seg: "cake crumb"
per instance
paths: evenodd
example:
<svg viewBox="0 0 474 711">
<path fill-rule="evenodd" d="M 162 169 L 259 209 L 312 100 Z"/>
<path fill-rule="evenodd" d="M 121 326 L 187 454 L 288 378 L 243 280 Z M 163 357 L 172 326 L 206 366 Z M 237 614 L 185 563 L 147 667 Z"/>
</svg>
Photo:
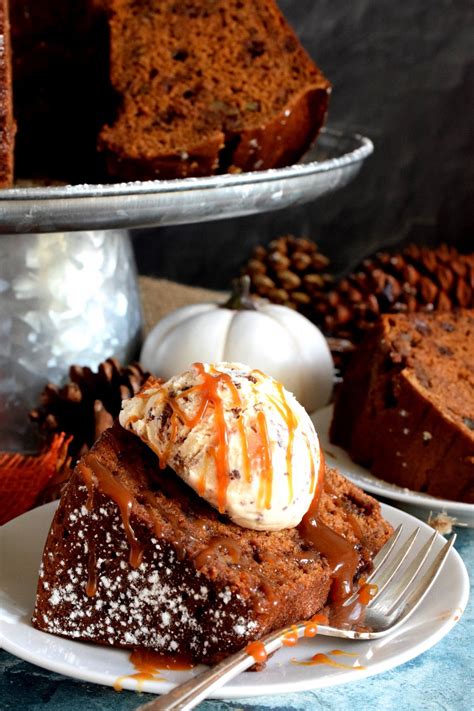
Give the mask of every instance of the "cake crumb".
<svg viewBox="0 0 474 711">
<path fill-rule="evenodd" d="M 426 523 L 443 536 L 452 533 L 453 527 L 457 522 L 457 518 L 449 516 L 446 512 L 441 512 L 437 514 L 433 514 L 431 511 Z"/>
</svg>

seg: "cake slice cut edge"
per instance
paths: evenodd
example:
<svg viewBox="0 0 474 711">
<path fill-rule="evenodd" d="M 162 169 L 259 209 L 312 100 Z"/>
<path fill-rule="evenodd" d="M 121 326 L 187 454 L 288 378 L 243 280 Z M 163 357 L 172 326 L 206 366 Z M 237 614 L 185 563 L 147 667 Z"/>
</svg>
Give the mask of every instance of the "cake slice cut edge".
<svg viewBox="0 0 474 711">
<path fill-rule="evenodd" d="M 103 127 L 98 144 L 106 156 L 109 172 L 124 180 L 181 178 L 208 175 L 214 173 L 260 170 L 288 165 L 298 160 L 315 139 L 324 121 L 327 110 L 330 84 L 306 52 L 273 0 L 242 0 L 207 2 L 195 0 L 179 4 L 165 0 L 138 4 L 133 0 L 110 0 L 111 81 L 121 103 L 114 122 Z"/>
<path fill-rule="evenodd" d="M 415 491 L 419 491 L 438 497 L 474 504 L 474 310 L 466 309 L 453 312 L 398 314 L 385 314 L 353 355 L 337 398 L 330 430 L 330 441 L 345 448 L 356 462 L 368 467 L 378 478 Z"/>
<path fill-rule="evenodd" d="M 123 648 L 148 648 L 165 654 L 191 656 L 194 662 L 213 663 L 272 630 L 312 617 L 326 605 L 333 579 L 327 560 L 303 541 L 296 528 L 273 532 L 245 530 L 214 511 L 169 470 L 159 471 L 155 455 L 135 437 L 117 425 L 105 432 L 85 459 L 77 467 L 60 502 L 44 550 L 32 623 L 39 630 L 70 638 Z M 327 473 L 329 489 L 322 494 L 320 520 L 354 544 L 360 555 L 358 576 L 370 568 L 372 558 L 391 534 L 391 526 L 381 517 L 379 504 L 332 470 Z M 102 466 L 107 472 L 107 494 L 99 487 L 93 470 Z M 114 486 L 114 499 L 109 495 Z"/>
</svg>

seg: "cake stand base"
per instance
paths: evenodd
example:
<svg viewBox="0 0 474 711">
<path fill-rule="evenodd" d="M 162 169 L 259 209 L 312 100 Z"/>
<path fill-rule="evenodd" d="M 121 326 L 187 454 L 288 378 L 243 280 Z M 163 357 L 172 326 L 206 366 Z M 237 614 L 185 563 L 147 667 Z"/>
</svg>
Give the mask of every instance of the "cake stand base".
<svg viewBox="0 0 474 711">
<path fill-rule="evenodd" d="M 127 363 L 137 354 L 140 338 L 142 321 L 134 258 L 127 230 L 99 230 L 81 232 L 5 235 L 0 237 L 0 450 L 26 450 L 35 447 L 34 431 L 28 421 L 27 413 L 38 401 L 39 394 L 47 382 L 62 383 L 72 363 L 94 367 L 112 355 Z"/>
</svg>

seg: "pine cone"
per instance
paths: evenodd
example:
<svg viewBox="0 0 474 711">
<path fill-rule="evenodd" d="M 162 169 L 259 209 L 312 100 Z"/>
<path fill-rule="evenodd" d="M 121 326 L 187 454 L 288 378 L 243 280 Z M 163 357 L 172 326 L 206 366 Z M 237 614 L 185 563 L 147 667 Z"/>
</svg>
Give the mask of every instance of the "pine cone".
<svg viewBox="0 0 474 711">
<path fill-rule="evenodd" d="M 312 306 L 315 299 L 319 300 L 320 294 L 325 293 L 332 284 L 333 278 L 325 271 L 329 264 L 329 259 L 319 252 L 316 244 L 308 239 L 286 235 L 269 243 L 268 247 L 260 246 L 255 247 L 252 257 L 241 272 L 250 276 L 252 293 L 297 310 L 310 317 L 313 311 Z"/>
<path fill-rule="evenodd" d="M 343 371 L 355 346 L 382 313 L 446 310 L 458 307 L 469 308 L 474 306 L 474 254 L 462 255 L 455 248 L 443 244 L 436 248 L 421 247 L 411 244 L 399 253 L 379 252 L 373 258 L 364 260 L 354 272 L 336 284 L 333 276 L 326 271 L 330 265 L 329 259 L 319 251 L 315 242 L 288 235 L 273 241 L 266 247 L 256 246 L 252 257 L 242 271 L 250 275 L 253 292 L 272 301 L 297 309 L 318 325 L 327 336 L 336 367 Z"/>
<path fill-rule="evenodd" d="M 74 462 L 89 449 L 101 433 L 111 425 L 120 412 L 121 402 L 137 393 L 149 375 L 141 367 L 137 362 L 122 368 L 116 359 L 110 358 L 99 365 L 97 374 L 87 367 L 71 366 L 69 373 L 70 381 L 60 388 L 53 384 L 48 384 L 41 395 L 40 406 L 30 412 L 30 419 L 37 423 L 42 434 L 50 441 L 54 434 L 62 432 L 73 436 L 69 448 L 69 454 Z"/>
<path fill-rule="evenodd" d="M 373 258 L 364 260 L 358 269 L 338 283 L 333 290 L 319 294 L 319 298 L 314 304 L 314 319 L 326 334 L 341 339 L 347 339 L 353 343 L 359 342 L 366 331 L 372 327 L 381 313 L 390 313 L 441 310 L 450 310 L 458 307 L 471 309 L 474 305 L 474 254 L 462 255 L 454 248 L 444 244 L 434 248 L 421 247 L 411 244 L 399 253 L 379 252 Z"/>
</svg>

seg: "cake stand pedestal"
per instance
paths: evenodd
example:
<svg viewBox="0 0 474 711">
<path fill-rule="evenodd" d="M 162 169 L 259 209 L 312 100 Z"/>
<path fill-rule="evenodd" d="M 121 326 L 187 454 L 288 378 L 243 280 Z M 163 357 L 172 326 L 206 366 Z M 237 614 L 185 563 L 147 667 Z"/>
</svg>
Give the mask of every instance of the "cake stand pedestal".
<svg viewBox="0 0 474 711">
<path fill-rule="evenodd" d="M 298 164 L 285 168 L 260 172 L 169 181 L 154 181 L 107 185 L 83 185 L 52 187 L 17 187 L 0 192 L 0 449 L 28 450 L 35 447 L 27 415 L 45 384 L 50 381 L 60 383 L 73 363 L 95 367 L 112 354 L 125 363 L 136 356 L 140 342 L 141 314 L 134 259 L 127 228 L 134 228 L 200 222 L 253 214 L 300 205 L 341 188 L 356 176 L 363 162 L 374 150 L 371 141 L 364 137 L 327 129 L 321 135 L 316 146 Z"/>
<path fill-rule="evenodd" d="M 34 441 L 26 413 L 37 403 L 38 395 L 47 382 L 61 382 L 72 363 L 94 367 L 112 354 L 126 364 L 137 355 L 140 340 L 141 313 L 134 258 L 127 230 L 97 230 L 65 233 L 61 232 L 40 234 L 2 235 L 0 242 L 0 449 L 34 448 Z"/>
</svg>

